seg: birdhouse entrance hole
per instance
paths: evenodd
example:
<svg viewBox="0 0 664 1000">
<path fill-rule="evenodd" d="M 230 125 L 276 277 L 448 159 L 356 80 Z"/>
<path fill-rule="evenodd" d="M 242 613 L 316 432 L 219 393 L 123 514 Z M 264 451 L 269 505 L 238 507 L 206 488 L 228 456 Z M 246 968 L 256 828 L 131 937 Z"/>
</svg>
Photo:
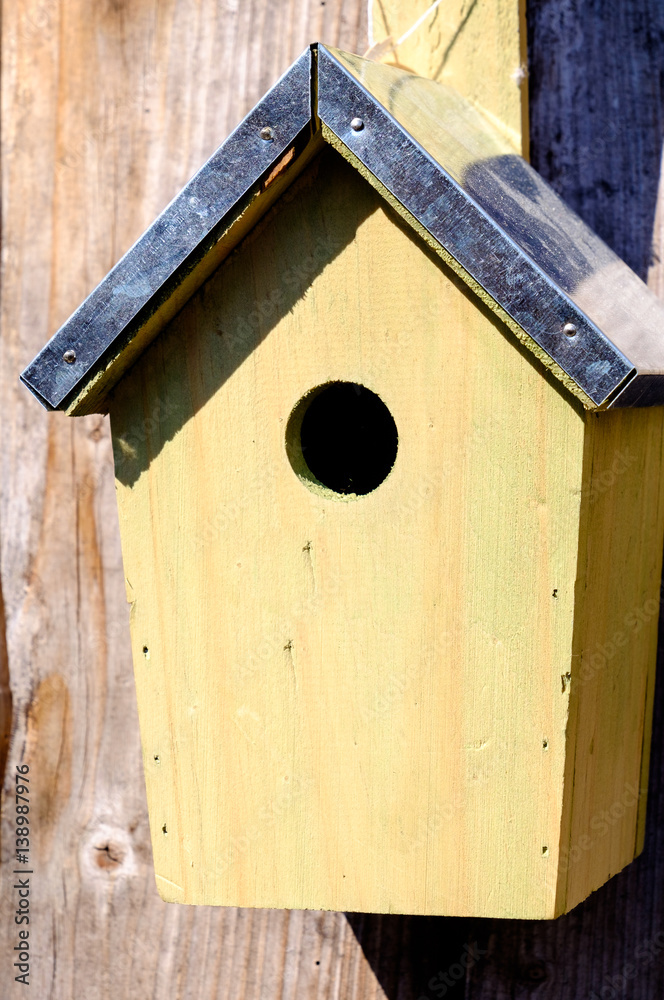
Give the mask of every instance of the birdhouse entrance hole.
<svg viewBox="0 0 664 1000">
<path fill-rule="evenodd" d="M 346 499 L 365 495 L 376 489 L 387 477 L 395 462 L 398 446 L 397 427 L 390 411 L 377 394 L 364 386 L 354 382 L 336 381 L 315 387 L 305 394 L 294 407 L 288 422 L 286 434 L 286 449 L 293 469 L 304 484 L 315 492 Z"/>
</svg>

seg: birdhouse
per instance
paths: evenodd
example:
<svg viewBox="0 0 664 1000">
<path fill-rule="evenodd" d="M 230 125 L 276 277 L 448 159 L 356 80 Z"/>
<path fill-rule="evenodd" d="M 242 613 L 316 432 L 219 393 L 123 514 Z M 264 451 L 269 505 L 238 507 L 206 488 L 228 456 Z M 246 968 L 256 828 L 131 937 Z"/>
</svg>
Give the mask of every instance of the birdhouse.
<svg viewBox="0 0 664 1000">
<path fill-rule="evenodd" d="M 164 899 L 188 903 L 545 919 L 566 912 L 634 858 L 643 840 L 663 539 L 664 311 L 645 286 L 562 202 L 483 114 L 446 86 L 318 44 L 301 56 L 28 366 L 21 378 L 45 406 L 72 414 L 110 413 L 140 724 L 157 884 Z"/>
</svg>

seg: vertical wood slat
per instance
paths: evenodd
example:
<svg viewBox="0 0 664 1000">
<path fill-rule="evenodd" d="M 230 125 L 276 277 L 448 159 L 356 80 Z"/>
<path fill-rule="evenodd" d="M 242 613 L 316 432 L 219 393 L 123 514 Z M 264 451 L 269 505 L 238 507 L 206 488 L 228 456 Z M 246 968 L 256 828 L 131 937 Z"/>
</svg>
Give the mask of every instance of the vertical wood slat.
<svg viewBox="0 0 664 1000">
<path fill-rule="evenodd" d="M 293 59 L 315 38 L 353 50 L 365 45 L 362 2 L 249 3 L 176 0 L 89 4 L 81 0 L 6 0 L 2 9 L 3 223 L 2 378 L 2 577 L 14 722 L 3 800 L 3 890 L 0 905 L 0 964 L 9 997 L 24 987 L 11 981 L 14 943 L 12 790 L 16 763 L 30 764 L 33 880 L 31 943 L 34 949 L 31 981 L 33 996 L 71 998 L 336 996 L 343 980 L 347 996 L 370 996 L 379 989 L 343 915 L 170 907 L 157 897 L 150 852 L 107 421 L 98 417 L 72 420 L 44 412 L 16 381 L 20 369 Z"/>
<path fill-rule="evenodd" d="M 448 0 L 430 12 L 430 0 L 372 0 L 374 45 L 372 49 L 375 58 L 401 65 L 420 75 L 453 87 L 476 106 L 503 132 L 514 148 L 527 157 L 529 148 L 526 31 L 526 0 Z M 408 34 L 420 17 L 425 17 L 417 29 Z M 402 44 L 394 46 L 403 37 Z"/>
<path fill-rule="evenodd" d="M 664 89 L 660 70 L 664 56 L 664 8 L 654 0 L 578 4 L 570 0 L 543 0 L 528 4 L 528 29 L 531 163 L 562 196 L 657 293 L 664 289 L 661 165 L 664 134 Z M 627 997 L 631 1000 L 649 1000 L 664 995 L 664 684 L 662 678 L 664 648 L 661 628 L 651 756 L 645 849 L 637 860 L 565 917 L 552 922 L 453 920 L 429 920 L 387 917 L 352 917 L 353 926 L 390 998 L 432 1000 L 441 996 L 471 1000 L 568 1000 Z M 387 962 L 386 949 L 376 945 L 377 938 L 398 940 L 399 964 Z M 401 970 L 401 988 L 394 987 L 391 975 L 396 967 Z M 460 965 L 463 955 L 470 956 L 465 972 Z"/>
</svg>

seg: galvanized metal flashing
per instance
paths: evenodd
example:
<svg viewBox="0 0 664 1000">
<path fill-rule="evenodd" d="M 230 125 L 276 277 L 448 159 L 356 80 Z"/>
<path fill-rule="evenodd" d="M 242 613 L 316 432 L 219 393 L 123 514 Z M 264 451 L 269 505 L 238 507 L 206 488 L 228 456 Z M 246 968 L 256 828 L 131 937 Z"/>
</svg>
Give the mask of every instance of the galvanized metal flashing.
<svg viewBox="0 0 664 1000">
<path fill-rule="evenodd" d="M 306 51 L 256 106 L 53 337 L 20 376 L 22 380 L 48 409 L 62 409 L 118 342 L 126 339 L 129 331 L 157 306 L 162 290 L 172 293 L 178 279 L 188 272 L 198 258 L 224 229 L 224 220 L 275 165 L 302 132 L 311 131 L 311 50 Z"/>
<path fill-rule="evenodd" d="M 319 45 L 304 53 L 26 368 L 21 378 L 47 408 L 63 408 L 172 292 L 215 242 L 227 219 L 295 142 L 306 143 L 323 122 L 342 146 L 408 213 L 566 374 L 596 406 L 664 404 L 664 308 L 634 273 L 564 204 L 527 163 L 515 154 L 482 116 L 449 88 Z"/>
<path fill-rule="evenodd" d="M 380 182 L 516 322 L 533 338 L 598 406 L 636 372 L 634 366 L 572 300 L 508 233 L 509 217 L 499 201 L 497 207 L 503 208 L 503 225 L 497 223 L 487 204 L 483 205 L 440 165 L 363 86 L 330 51 L 319 51 L 319 117 Z M 353 117 L 364 122 L 360 131 L 351 127 Z"/>
</svg>

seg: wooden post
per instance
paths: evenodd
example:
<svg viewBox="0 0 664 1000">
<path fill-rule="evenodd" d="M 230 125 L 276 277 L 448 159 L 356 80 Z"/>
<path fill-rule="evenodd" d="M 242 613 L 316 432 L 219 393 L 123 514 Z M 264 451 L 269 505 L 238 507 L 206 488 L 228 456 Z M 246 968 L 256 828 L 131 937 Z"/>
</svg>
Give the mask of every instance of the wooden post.
<svg viewBox="0 0 664 1000">
<path fill-rule="evenodd" d="M 470 100 L 501 128 L 515 148 L 527 158 L 529 150 L 528 135 L 527 50 L 525 0 L 444 0 L 397 49 L 383 46 L 382 61 L 397 63 L 423 76 L 449 84 Z M 429 0 L 376 0 L 373 4 L 373 41 L 378 44 L 390 37 L 396 43 L 430 6 Z"/>
</svg>

